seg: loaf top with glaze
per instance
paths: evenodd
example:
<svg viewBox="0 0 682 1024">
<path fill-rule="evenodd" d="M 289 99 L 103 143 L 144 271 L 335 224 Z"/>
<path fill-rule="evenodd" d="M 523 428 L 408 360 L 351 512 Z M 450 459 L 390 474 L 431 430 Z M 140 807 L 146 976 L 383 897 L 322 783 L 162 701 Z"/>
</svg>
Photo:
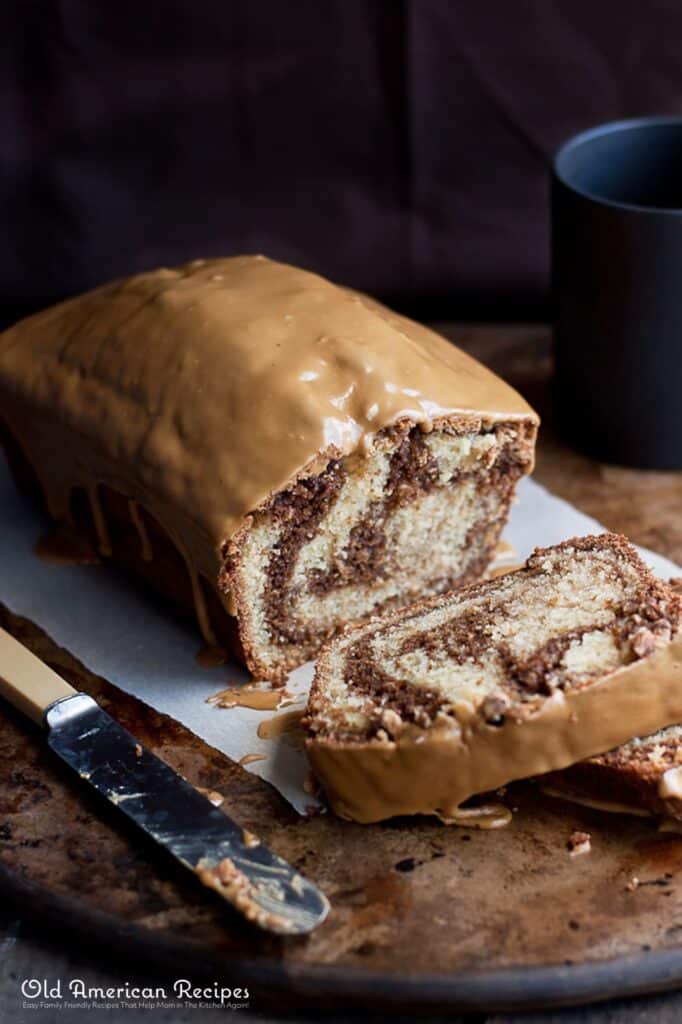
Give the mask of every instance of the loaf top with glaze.
<svg viewBox="0 0 682 1024">
<path fill-rule="evenodd" d="M 437 417 L 455 412 L 482 422 L 537 419 L 531 409 L 511 387 L 442 337 L 367 298 L 300 269 L 255 255 L 227 259 L 201 260 L 116 281 L 23 320 L 0 335 L 0 412 L 40 475 L 53 515 L 63 514 L 72 486 L 103 482 L 142 502 L 189 547 L 216 552 L 248 512 L 306 469 L 368 446 L 378 430 L 406 416 L 427 430 Z"/>
</svg>

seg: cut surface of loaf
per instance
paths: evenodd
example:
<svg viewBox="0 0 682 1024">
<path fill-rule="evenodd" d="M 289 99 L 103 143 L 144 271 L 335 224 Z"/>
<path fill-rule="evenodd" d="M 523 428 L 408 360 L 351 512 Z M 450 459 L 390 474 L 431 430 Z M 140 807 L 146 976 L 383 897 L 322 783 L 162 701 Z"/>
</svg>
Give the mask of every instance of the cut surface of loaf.
<svg viewBox="0 0 682 1024">
<path fill-rule="evenodd" d="M 513 389 L 439 335 L 319 276 L 259 256 L 194 262 L 117 281 L 35 315 L 0 334 L 0 433 L 17 476 L 42 495 L 52 517 L 94 534 L 102 555 L 129 568 L 182 605 L 193 604 L 207 642 L 232 646 L 235 617 L 246 662 L 257 677 L 277 680 L 315 653 L 322 642 L 347 621 L 478 578 L 489 561 L 520 476 L 531 469 L 538 418 Z"/>
<path fill-rule="evenodd" d="M 227 548 L 228 556 L 221 580 L 235 596 L 240 611 L 243 640 L 251 666 L 271 678 L 314 655 L 340 625 L 478 580 L 491 560 L 518 481 L 532 458 L 531 432 L 509 423 L 488 428 L 460 419 L 438 421 L 428 434 L 407 420 L 380 433 L 368 454 L 333 461 L 321 475 L 301 479 L 293 488 L 280 493 L 249 518 Z"/>
<path fill-rule="evenodd" d="M 665 584 L 655 579 L 625 538 L 606 534 L 570 540 L 551 548 L 536 550 L 522 569 L 350 629 L 326 647 L 320 657 L 304 723 L 310 760 L 337 813 L 361 821 L 372 821 L 398 814 L 431 813 L 453 819 L 467 797 L 492 790 L 510 781 L 555 770 L 682 719 L 682 658 L 680 598 Z"/>
</svg>

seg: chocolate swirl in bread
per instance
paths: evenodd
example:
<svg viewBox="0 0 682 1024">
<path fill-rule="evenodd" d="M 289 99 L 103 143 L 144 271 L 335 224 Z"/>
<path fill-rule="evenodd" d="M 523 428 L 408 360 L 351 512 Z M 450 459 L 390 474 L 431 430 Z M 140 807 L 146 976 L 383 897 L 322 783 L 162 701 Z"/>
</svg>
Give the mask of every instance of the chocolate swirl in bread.
<svg viewBox="0 0 682 1024">
<path fill-rule="evenodd" d="M 682 610 L 679 594 L 654 578 L 624 538 L 608 535 L 571 540 L 555 547 L 536 550 L 522 569 L 347 630 L 321 652 L 304 724 L 308 732 L 307 748 L 314 770 L 327 791 L 332 807 L 342 816 L 367 823 L 400 814 L 435 813 L 446 819 L 459 820 L 462 801 L 517 779 L 544 774 L 605 751 L 629 739 L 682 720 Z"/>
<path fill-rule="evenodd" d="M 11 462 L 41 490 L 52 516 L 95 531 L 102 554 L 131 567 L 166 593 L 195 607 L 206 640 L 225 643 L 234 631 L 229 618 L 235 614 L 246 659 L 254 674 L 275 679 L 310 656 L 343 622 L 472 580 L 485 569 L 507 514 L 517 480 L 531 468 L 537 416 L 509 386 L 436 334 L 318 276 L 257 256 L 193 263 L 117 281 L 22 321 L 0 336 L 0 414 Z"/>
</svg>

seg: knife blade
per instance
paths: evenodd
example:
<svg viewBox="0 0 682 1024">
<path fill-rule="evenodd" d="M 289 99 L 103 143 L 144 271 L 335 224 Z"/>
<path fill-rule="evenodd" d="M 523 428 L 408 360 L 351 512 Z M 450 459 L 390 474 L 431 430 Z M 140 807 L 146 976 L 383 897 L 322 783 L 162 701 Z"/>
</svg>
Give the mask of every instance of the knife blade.
<svg viewBox="0 0 682 1024">
<path fill-rule="evenodd" d="M 219 894 L 252 924 L 266 931 L 282 935 L 307 934 L 324 920 L 330 908 L 327 899 L 314 885 L 214 805 L 137 740 L 88 695 L 76 691 L 5 631 L 0 629 L 0 692 L 36 721 L 44 720 L 49 747 L 86 782 L 195 874 L 202 883 Z M 51 693 L 57 693 L 57 700 L 47 701 Z"/>
</svg>

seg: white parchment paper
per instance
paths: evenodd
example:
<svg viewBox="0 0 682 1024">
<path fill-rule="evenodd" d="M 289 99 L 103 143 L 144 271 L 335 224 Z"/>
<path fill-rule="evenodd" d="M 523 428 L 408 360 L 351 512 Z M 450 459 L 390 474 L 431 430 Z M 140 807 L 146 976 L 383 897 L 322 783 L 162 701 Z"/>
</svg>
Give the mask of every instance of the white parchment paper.
<svg viewBox="0 0 682 1024">
<path fill-rule="evenodd" d="M 0 463 L 0 600 L 14 612 L 31 619 L 93 671 L 189 728 L 204 740 L 236 761 L 252 753 L 264 756 L 246 768 L 272 783 L 301 814 L 316 801 L 302 788 L 308 770 L 303 753 L 293 745 L 287 733 L 272 740 L 257 737 L 258 724 L 276 713 L 235 707 L 227 710 L 206 702 L 208 698 L 227 687 L 248 680 L 248 673 L 233 663 L 214 668 L 202 668 L 195 659 L 201 643 L 196 630 L 179 622 L 151 598 L 136 591 L 123 576 L 107 566 L 58 566 L 41 561 L 32 550 L 49 525 L 35 508 L 16 492 L 3 459 Z M 508 559 L 515 563 L 523 561 L 535 546 L 555 543 L 572 536 L 603 531 L 603 526 L 530 480 L 523 480 L 504 538 L 511 547 Z M 312 676 L 312 664 L 292 672 L 286 689 L 298 699 L 287 711 L 303 706 Z M 641 553 L 657 575 L 668 578 L 682 573 L 670 560 L 642 548 Z"/>
</svg>

